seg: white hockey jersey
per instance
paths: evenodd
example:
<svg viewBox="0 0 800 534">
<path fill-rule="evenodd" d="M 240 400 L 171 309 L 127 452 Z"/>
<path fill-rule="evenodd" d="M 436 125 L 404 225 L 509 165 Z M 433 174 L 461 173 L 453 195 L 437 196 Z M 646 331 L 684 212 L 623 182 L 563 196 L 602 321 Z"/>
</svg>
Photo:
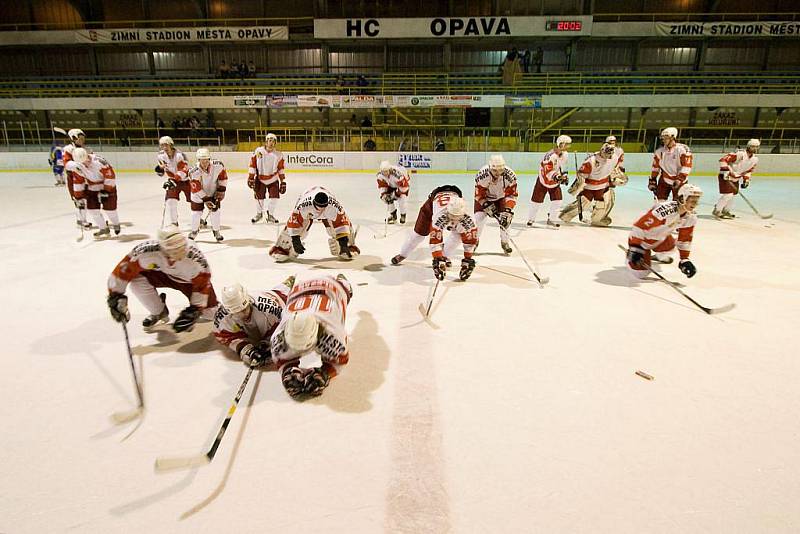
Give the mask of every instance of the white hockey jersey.
<svg viewBox="0 0 800 534">
<path fill-rule="evenodd" d="M 188 172 L 191 189 L 191 201 L 197 203 L 202 203 L 214 197 L 217 191 L 223 192 L 226 191 L 228 178 L 223 164 L 220 160 L 211 159 L 208 170 L 204 171 L 199 165 L 192 167 Z"/>
<path fill-rule="evenodd" d="M 581 165 L 577 173 L 578 177 L 584 179 L 584 189 L 591 190 L 604 190 L 610 185 L 610 181 L 609 177 L 614 168 L 619 167 L 619 156 L 615 150 L 614 154 L 608 159 L 601 158 L 599 151 L 588 156 Z"/>
<path fill-rule="evenodd" d="M 263 146 L 260 146 L 255 149 L 250 159 L 248 173 L 251 178 L 257 177 L 263 184 L 268 185 L 279 180 L 283 181 L 285 177 L 284 169 L 285 165 L 283 153 L 276 149 L 270 150 Z"/>
<path fill-rule="evenodd" d="M 287 226 L 287 232 L 289 236 L 301 236 L 305 228 L 315 220 L 321 221 L 332 228 L 336 239 L 345 236 L 349 236 L 351 225 L 343 207 L 330 191 L 323 187 L 315 186 L 303 193 L 299 198 L 290 216 Z M 313 203 L 314 196 L 320 192 L 324 192 L 329 197 L 329 205 L 322 209 L 317 208 Z"/>
<path fill-rule="evenodd" d="M 280 364 L 298 359 L 305 354 L 291 349 L 286 343 L 284 333 L 285 326 L 289 316 L 295 313 L 313 314 L 320 326 L 315 346 L 308 350 L 317 352 L 323 361 L 337 366 L 346 364 L 349 359 L 345 323 L 347 306 L 353 293 L 351 284 L 345 279 L 337 279 L 330 276 L 326 276 L 296 283 L 289 294 L 286 308 L 280 323 L 275 330 L 271 339 L 271 351 L 273 359 Z"/>
<path fill-rule="evenodd" d="M 675 201 L 666 201 L 658 204 L 639 217 L 632 227 L 628 240 L 629 246 L 638 246 L 644 249 L 652 249 L 677 230 L 677 246 L 681 259 L 688 259 L 690 252 L 694 228 L 697 222 L 697 217 L 694 213 L 688 212 L 683 215 L 679 215 L 679 203 Z"/>
<path fill-rule="evenodd" d="M 557 179 L 563 174 L 567 174 L 568 162 L 568 152 L 563 149 L 560 153 L 556 153 L 556 149 L 552 149 L 546 153 L 541 161 L 538 179 L 541 184 L 548 188 L 554 188 L 560 185 Z"/>
<path fill-rule="evenodd" d="M 655 150 L 654 155 L 651 173 L 651 177 L 656 178 L 660 175 L 664 181 L 671 186 L 684 183 L 687 179 L 692 169 L 693 161 L 693 156 L 688 146 L 681 143 L 676 143 L 672 148 L 668 148 L 661 146 Z"/>
<path fill-rule="evenodd" d="M 167 176 L 177 182 L 188 180 L 188 172 L 189 168 L 188 161 L 183 152 L 175 148 L 171 157 L 163 150 L 159 151 L 157 158 L 158 165 L 161 166 Z"/>
<path fill-rule="evenodd" d="M 263 341 L 269 345 L 272 334 L 282 318 L 283 311 L 287 303 L 287 298 L 290 291 L 293 278 L 289 278 L 287 282 L 280 284 L 269 290 L 252 291 L 248 292 L 251 302 L 251 311 L 249 319 L 245 320 L 238 314 L 232 314 L 223 306 L 219 306 L 214 319 L 213 334 L 219 343 L 228 347 L 238 354 L 247 343 L 257 345 Z"/>
<path fill-rule="evenodd" d="M 157 240 L 151 240 L 140 243 L 129 252 L 114 269 L 108 280 L 108 291 L 119 293 L 125 293 L 127 286 L 134 278 L 146 271 L 154 271 L 162 273 L 177 283 L 192 284 L 192 293 L 190 299 L 190 304 L 202 309 L 208 307 L 208 300 L 212 290 L 210 268 L 204 254 L 194 245 L 190 245 L 186 255 L 183 259 L 173 262 L 162 252 Z"/>
<path fill-rule="evenodd" d="M 516 173 L 510 168 L 506 166 L 498 178 L 491 173 L 489 165 L 485 165 L 478 170 L 475 177 L 475 201 L 481 205 L 486 202 L 493 202 L 499 200 L 504 200 L 504 207 L 510 209 L 515 207 L 518 194 Z"/>
<path fill-rule="evenodd" d="M 742 178 L 745 182 L 749 181 L 759 161 L 757 155 L 749 156 L 746 150 L 739 150 L 726 154 L 720 161 L 720 172 L 724 174 L 726 180 L 737 182 Z"/>
<path fill-rule="evenodd" d="M 443 253 L 445 232 L 456 231 L 460 236 L 464 250 L 464 258 L 471 258 L 477 243 L 477 227 L 473 219 L 470 215 L 465 213 L 461 219 L 455 224 L 452 223 L 445 209 L 441 208 L 436 212 L 431 226 L 430 241 L 430 246 L 433 257 L 442 257 Z"/>
<path fill-rule="evenodd" d="M 90 160 L 85 163 L 79 163 L 73 159 L 66 164 L 66 170 L 72 173 L 73 179 L 73 190 L 78 198 L 82 198 L 78 193 L 85 190 L 94 191 L 103 191 L 112 192 L 116 190 L 115 172 L 110 164 L 103 158 L 97 155 L 90 154 Z"/>
<path fill-rule="evenodd" d="M 391 166 L 388 177 L 381 172 L 378 172 L 376 176 L 379 192 L 382 195 L 386 193 L 391 189 L 395 189 L 399 195 L 407 195 L 410 188 L 410 178 L 407 172 L 403 167 L 395 166 Z"/>
</svg>

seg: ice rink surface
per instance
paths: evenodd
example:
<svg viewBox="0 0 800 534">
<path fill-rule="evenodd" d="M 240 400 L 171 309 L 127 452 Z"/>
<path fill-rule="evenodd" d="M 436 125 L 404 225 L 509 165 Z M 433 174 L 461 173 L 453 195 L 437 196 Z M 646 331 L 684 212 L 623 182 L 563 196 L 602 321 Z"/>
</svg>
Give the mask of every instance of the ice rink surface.
<svg viewBox="0 0 800 534">
<path fill-rule="evenodd" d="M 303 278 L 344 271 L 356 289 L 348 313 L 352 359 L 321 398 L 300 404 L 287 397 L 274 369 L 253 376 L 213 464 L 192 471 L 155 474 L 155 457 L 202 453 L 209 447 L 247 369 L 209 336 L 211 322 L 178 336 L 165 326 L 152 335 L 141 331 L 144 308 L 132 297 L 131 343 L 143 369 L 147 412 L 140 424 L 112 425 L 109 414 L 134 407 L 135 399 L 121 328 L 107 314 L 105 282 L 114 265 L 139 241 L 155 236 L 162 209 L 161 180 L 150 174 L 121 173 L 118 179 L 123 235 L 101 242 L 74 242 L 78 232 L 67 193 L 46 173 L 0 173 L 4 206 L 0 212 L 4 345 L 1 367 L 2 445 L 0 531 L 15 534 L 53 532 L 123 533 L 228 532 L 325 533 L 422 532 L 796 532 L 800 529 L 799 362 L 797 352 L 800 180 L 755 178 L 746 193 L 762 212 L 774 212 L 774 220 L 759 220 L 739 198 L 732 222 L 711 219 L 717 179 L 694 178 L 705 190 L 691 255 L 699 273 L 688 281 L 672 263 L 660 271 L 707 307 L 735 303 L 733 312 L 708 317 L 662 282 L 633 283 L 622 266 L 628 226 L 652 202 L 641 175 L 619 190 L 611 229 L 566 225 L 557 231 L 523 226 L 534 176 L 520 175 L 520 200 L 511 235 L 551 283 L 540 290 L 517 255 L 502 255 L 496 225 L 489 223 L 481 241 L 475 274 L 463 284 L 453 272 L 439 288 L 429 325 L 417 311 L 433 283 L 427 244 L 401 266 L 387 266 L 415 219 L 418 206 L 436 184 L 457 183 L 472 198 L 472 174 L 414 174 L 409 224 L 390 226 L 384 239 L 384 211 L 371 173 L 287 173 L 289 188 L 277 211 L 284 221 L 298 195 L 311 185 L 325 184 L 338 196 L 359 228 L 360 257 L 346 264 L 331 259 L 322 227 L 314 225 L 302 262 L 277 265 L 267 255 L 278 226 L 249 224 L 255 205 L 242 173 L 233 173 L 222 211 L 224 242 L 218 245 L 207 230 L 196 241 L 210 262 L 217 291 L 236 280 L 251 288 L 269 288 L 294 272 Z M 172 320 L 187 303 L 181 295 L 167 290 Z M 189 226 L 189 205 L 180 204 L 182 227 Z M 653 375 L 653 382 L 635 375 L 637 369 Z"/>
</svg>

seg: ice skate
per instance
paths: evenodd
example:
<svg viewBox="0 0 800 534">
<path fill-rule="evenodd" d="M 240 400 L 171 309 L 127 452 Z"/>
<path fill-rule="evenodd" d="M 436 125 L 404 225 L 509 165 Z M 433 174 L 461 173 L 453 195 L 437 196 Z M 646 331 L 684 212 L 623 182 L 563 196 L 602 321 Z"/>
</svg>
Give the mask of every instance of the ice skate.
<svg viewBox="0 0 800 534">
<path fill-rule="evenodd" d="M 194 241 L 196 238 L 199 232 L 200 231 L 195 230 L 193 231 L 191 231 L 188 235 L 188 239 Z"/>
<path fill-rule="evenodd" d="M 270 212 L 267 212 L 266 218 L 266 222 L 271 224 L 275 224 L 279 223 L 278 219 L 273 216 Z"/>
<path fill-rule="evenodd" d="M 213 235 L 217 242 L 221 242 L 224 239 L 220 231 L 218 230 L 213 230 Z"/>
<path fill-rule="evenodd" d="M 406 214 L 400 214 L 399 224 L 405 224 L 406 220 Z"/>
<path fill-rule="evenodd" d="M 99 230 L 93 233 L 94 238 L 101 238 L 105 237 L 110 236 L 110 229 L 107 227 Z"/>
<path fill-rule="evenodd" d="M 392 211 L 389 215 L 386 220 L 387 224 L 395 224 L 397 221 L 397 213 L 396 211 Z"/>
<path fill-rule="evenodd" d="M 404 256 L 397 254 L 399 255 L 394 256 L 391 260 L 392 265 L 397 265 L 401 263 L 405 258 Z"/>
<path fill-rule="evenodd" d="M 262 220 L 263 216 L 263 213 L 261 212 L 257 212 L 255 216 L 251 219 L 251 223 L 254 224 Z"/>
<path fill-rule="evenodd" d="M 115 235 L 119 235 L 121 232 L 121 226 L 120 224 L 117 224 L 113 225 L 113 228 Z"/>
<path fill-rule="evenodd" d="M 508 242 L 505 242 L 501 241 L 501 247 L 504 253 L 508 255 L 508 254 L 512 254 L 513 250 L 511 246 Z"/>
</svg>

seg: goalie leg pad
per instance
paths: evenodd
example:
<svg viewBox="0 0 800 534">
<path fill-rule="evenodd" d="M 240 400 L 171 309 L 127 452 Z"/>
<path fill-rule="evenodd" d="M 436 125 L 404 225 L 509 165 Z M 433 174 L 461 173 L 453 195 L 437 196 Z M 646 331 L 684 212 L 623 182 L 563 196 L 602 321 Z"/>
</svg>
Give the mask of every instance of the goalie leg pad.
<svg viewBox="0 0 800 534">
<path fill-rule="evenodd" d="M 594 206 L 592 213 L 592 217 L 591 224 L 595 226 L 608 226 L 611 222 L 610 213 L 613 208 L 615 201 L 615 194 L 613 189 L 609 188 L 603 194 L 603 200 L 596 200 Z"/>
<path fill-rule="evenodd" d="M 577 199 L 564 207 L 561 211 L 559 217 L 563 222 L 569 222 L 578 215 L 579 208 L 578 203 L 581 197 L 578 197 Z"/>
</svg>

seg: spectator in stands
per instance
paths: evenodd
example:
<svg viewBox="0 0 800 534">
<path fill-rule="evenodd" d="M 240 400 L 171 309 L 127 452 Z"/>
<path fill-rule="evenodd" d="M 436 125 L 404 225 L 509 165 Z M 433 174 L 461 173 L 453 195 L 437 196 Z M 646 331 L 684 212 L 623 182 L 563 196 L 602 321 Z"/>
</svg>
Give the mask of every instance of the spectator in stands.
<svg viewBox="0 0 800 534">
<path fill-rule="evenodd" d="M 403 152 L 411 150 L 411 146 L 410 141 L 406 138 L 402 138 L 402 139 L 399 145 L 398 150 L 399 152 Z"/>
<path fill-rule="evenodd" d="M 156 128 L 159 130 L 161 130 L 165 128 L 165 124 L 161 117 L 157 117 L 156 120 Z"/>
<path fill-rule="evenodd" d="M 337 94 L 341 95 L 346 94 L 346 93 L 345 86 L 344 88 L 345 82 L 343 76 L 339 75 L 338 75 L 336 79 L 336 88 Z"/>
<path fill-rule="evenodd" d="M 227 64 L 225 60 L 223 59 L 220 63 L 218 67 L 218 77 L 222 78 L 226 78 L 229 76 L 230 72 L 230 68 Z"/>
<path fill-rule="evenodd" d="M 178 129 L 180 125 L 180 121 L 178 117 L 176 115 L 171 122 L 171 126 L 173 131 L 173 135 L 177 136 L 178 132 Z"/>
<path fill-rule="evenodd" d="M 359 75 L 356 84 L 358 88 L 359 86 L 359 93 L 362 95 L 366 94 L 366 88 L 369 86 L 369 82 L 367 80 L 363 75 Z"/>
<path fill-rule="evenodd" d="M 503 75 L 503 85 L 513 85 L 517 75 L 523 71 L 519 64 L 519 56 L 516 47 L 510 50 L 506 55 L 506 59 L 503 63 L 502 71 Z"/>
<path fill-rule="evenodd" d="M 238 68 L 240 79 L 243 80 L 248 74 L 248 68 L 244 60 L 244 58 L 240 63 Z"/>
<path fill-rule="evenodd" d="M 374 125 L 373 124 L 369 115 L 365 115 L 361 123 L 361 127 L 366 128 L 370 128 Z"/>
<path fill-rule="evenodd" d="M 529 50 L 524 50 L 519 53 L 521 71 L 524 73 L 530 73 L 531 51 Z"/>
<path fill-rule="evenodd" d="M 444 141 L 439 137 L 437 137 L 434 143 L 433 151 L 437 152 L 444 152 L 446 149 Z"/>
<path fill-rule="evenodd" d="M 377 146 L 374 140 L 370 138 L 368 138 L 364 143 L 363 147 L 365 151 L 375 151 L 377 147 Z"/>
<path fill-rule="evenodd" d="M 248 76 L 252 78 L 256 77 L 256 66 L 253 60 L 250 60 L 247 65 L 248 71 Z"/>
<path fill-rule="evenodd" d="M 543 55 L 543 50 L 539 45 L 535 50 L 532 57 L 533 62 L 536 67 L 536 73 L 541 73 L 541 69 L 543 61 L 544 53 Z"/>
<path fill-rule="evenodd" d="M 238 68 L 238 63 L 234 60 L 232 60 L 230 64 L 229 71 L 229 76 L 230 78 L 234 78 L 238 75 L 239 71 Z"/>
<path fill-rule="evenodd" d="M 358 121 L 357 117 L 355 113 L 353 113 L 350 118 L 349 122 L 351 126 L 358 126 Z"/>
</svg>

